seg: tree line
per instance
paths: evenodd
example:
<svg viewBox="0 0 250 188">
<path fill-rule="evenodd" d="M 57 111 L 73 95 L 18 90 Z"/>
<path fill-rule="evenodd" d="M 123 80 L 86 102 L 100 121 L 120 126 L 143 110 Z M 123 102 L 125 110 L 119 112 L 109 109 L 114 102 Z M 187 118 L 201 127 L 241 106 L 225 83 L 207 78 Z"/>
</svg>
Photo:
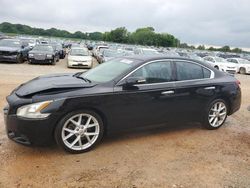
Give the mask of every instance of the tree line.
<svg viewBox="0 0 250 188">
<path fill-rule="evenodd" d="M 78 39 L 91 40 L 101 40 L 105 41 L 121 43 L 130 44 L 136 44 L 153 46 L 174 47 L 178 47 L 180 41 L 172 35 L 165 33 L 156 33 L 152 27 L 140 28 L 134 32 L 130 32 L 124 27 L 117 28 L 108 32 L 103 33 L 101 32 L 95 32 L 85 33 L 78 31 L 71 33 L 69 31 L 52 28 L 49 29 L 35 28 L 26 25 L 18 24 L 13 24 L 6 22 L 0 23 L 0 31 L 6 33 L 33 35 L 52 37 L 74 38 Z"/>
<path fill-rule="evenodd" d="M 200 45 L 196 47 L 192 45 L 189 46 L 189 45 L 185 43 L 181 43 L 179 47 L 181 48 L 194 49 L 202 50 L 217 51 L 226 52 L 241 53 L 243 52 L 243 50 L 239 48 L 229 48 L 231 47 L 227 45 L 219 48 L 211 47 L 206 48 L 204 45 Z"/>
<path fill-rule="evenodd" d="M 103 35 L 103 40 L 106 41 L 121 43 L 137 44 L 151 46 L 173 47 L 178 47 L 180 43 L 180 41 L 172 35 L 167 33 L 156 33 L 153 27 L 138 28 L 135 32 L 128 32 L 128 31 L 125 27 L 121 27 L 110 31 L 111 32 L 105 32 Z"/>
<path fill-rule="evenodd" d="M 83 33 L 81 31 L 77 31 L 73 33 L 69 32 L 69 31 L 52 28 L 48 29 L 36 28 L 21 24 L 13 24 L 6 22 L 4 22 L 0 24 L 0 31 L 4 33 L 22 34 L 29 35 L 34 35 L 50 37 L 54 37 L 71 38 L 81 39 L 98 40 L 102 40 L 103 35 L 101 32 Z"/>
<path fill-rule="evenodd" d="M 207 48 L 203 45 L 198 46 L 197 48 L 194 46 L 190 46 L 185 43 L 180 43 L 179 39 L 172 35 L 167 33 L 156 33 L 153 27 L 138 28 L 134 32 L 130 32 L 124 27 L 120 27 L 115 29 L 108 32 L 89 32 L 91 33 L 85 32 L 77 31 L 73 33 L 69 32 L 69 31 L 52 28 L 48 29 L 36 28 L 21 24 L 14 24 L 6 22 L 0 23 L 0 31 L 6 33 L 33 35 L 52 37 L 74 38 L 76 39 L 104 41 L 120 43 L 129 44 L 135 44 L 151 46 L 166 47 L 176 47 L 192 49 L 205 50 L 217 51 L 230 52 L 241 53 L 243 49 L 237 48 L 231 49 L 228 45 L 220 48 L 215 48 L 213 47 Z"/>
</svg>

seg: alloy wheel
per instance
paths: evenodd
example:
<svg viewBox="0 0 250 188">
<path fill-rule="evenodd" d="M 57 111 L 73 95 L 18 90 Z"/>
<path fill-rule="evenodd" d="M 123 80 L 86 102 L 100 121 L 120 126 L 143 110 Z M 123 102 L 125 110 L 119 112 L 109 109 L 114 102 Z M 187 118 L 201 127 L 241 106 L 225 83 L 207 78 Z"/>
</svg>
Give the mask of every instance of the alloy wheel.
<svg viewBox="0 0 250 188">
<path fill-rule="evenodd" d="M 100 132 L 100 126 L 97 120 L 94 116 L 91 115 L 86 113 L 81 113 L 83 114 L 78 114 L 74 115 L 67 120 L 63 125 L 61 135 L 63 143 L 70 149 L 75 151 L 79 151 L 84 150 L 90 147 L 95 143 L 99 136 Z"/>
<path fill-rule="evenodd" d="M 221 126 L 224 122 L 227 116 L 227 108 L 225 104 L 226 103 L 224 103 L 220 101 L 221 102 L 218 102 L 214 103 L 210 110 L 209 109 L 208 120 L 210 125 L 215 128 Z"/>
</svg>

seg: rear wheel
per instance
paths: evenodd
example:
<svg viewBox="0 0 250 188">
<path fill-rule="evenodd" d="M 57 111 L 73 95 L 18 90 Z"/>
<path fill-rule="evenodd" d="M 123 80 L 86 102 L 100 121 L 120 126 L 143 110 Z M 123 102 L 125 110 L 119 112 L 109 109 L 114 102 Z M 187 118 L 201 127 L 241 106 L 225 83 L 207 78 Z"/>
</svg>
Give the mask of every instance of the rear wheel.
<svg viewBox="0 0 250 188">
<path fill-rule="evenodd" d="M 102 138 L 104 129 L 102 120 L 100 116 L 94 112 L 92 111 L 76 111 L 78 112 L 73 112 L 67 115 L 62 119 L 58 125 L 55 130 L 55 138 L 57 143 L 67 151 L 71 153 L 82 153 L 91 150 Z"/>
<path fill-rule="evenodd" d="M 228 111 L 227 105 L 225 101 L 221 99 L 216 99 L 218 100 L 215 100 L 209 105 L 208 110 L 207 110 L 205 115 L 204 124 L 207 129 L 217 129 L 223 125 L 227 117 Z"/>
<path fill-rule="evenodd" d="M 213 67 L 219 70 L 219 67 L 217 66 Z"/>
<path fill-rule="evenodd" d="M 246 69 L 242 67 L 241 67 L 239 72 L 241 73 L 239 74 L 246 74 Z"/>
</svg>

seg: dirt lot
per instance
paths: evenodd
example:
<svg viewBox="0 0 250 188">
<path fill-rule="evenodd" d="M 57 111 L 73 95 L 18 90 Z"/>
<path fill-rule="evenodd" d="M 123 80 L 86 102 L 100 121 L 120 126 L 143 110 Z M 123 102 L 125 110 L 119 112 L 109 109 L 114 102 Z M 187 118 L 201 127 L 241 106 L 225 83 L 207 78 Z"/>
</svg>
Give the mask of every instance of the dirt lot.
<svg viewBox="0 0 250 188">
<path fill-rule="evenodd" d="M 241 85 L 243 94 L 241 110 L 227 119 L 226 124 L 218 130 L 214 131 L 209 131 L 202 128 L 198 125 L 182 125 L 168 128 L 116 135 L 104 139 L 103 143 L 92 151 L 84 154 L 74 155 L 68 154 L 54 146 L 40 148 L 36 147 L 26 147 L 15 143 L 9 140 L 5 134 L 3 118 L 3 111 L 0 115 L 0 188 L 5 187 L 106 187 L 174 187 L 246 187 L 250 187 L 250 111 L 246 110 L 250 103 L 250 75 L 238 75 Z M 0 64 L 0 108 L 2 109 L 6 103 L 5 98 L 14 88 L 23 82 L 42 74 L 65 72 L 76 72 L 79 70 L 67 68 L 64 60 L 59 62 L 56 66 L 43 65 L 13 64 Z"/>
</svg>

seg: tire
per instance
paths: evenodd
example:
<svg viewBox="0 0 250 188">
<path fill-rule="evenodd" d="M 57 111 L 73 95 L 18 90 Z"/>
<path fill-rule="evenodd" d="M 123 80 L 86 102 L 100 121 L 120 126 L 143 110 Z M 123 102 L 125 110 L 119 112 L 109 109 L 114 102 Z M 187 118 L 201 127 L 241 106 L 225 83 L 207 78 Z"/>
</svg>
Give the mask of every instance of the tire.
<svg viewBox="0 0 250 188">
<path fill-rule="evenodd" d="M 206 129 L 212 130 L 217 129 L 223 125 L 226 120 L 228 113 L 228 107 L 226 102 L 222 99 L 217 99 L 211 102 L 206 110 L 204 117 L 204 121 L 203 123 Z"/>
<path fill-rule="evenodd" d="M 104 131 L 104 127 L 103 122 L 100 116 L 96 113 L 92 111 L 86 110 L 81 110 L 79 111 L 75 111 L 68 114 L 60 120 L 60 121 L 55 129 L 55 134 L 54 132 L 55 139 L 58 145 L 64 149 L 66 151 L 75 154 L 81 153 L 89 151 L 97 145 L 101 140 L 103 136 Z M 81 116 L 81 122 L 79 125 L 80 119 Z"/>
<path fill-rule="evenodd" d="M 213 67 L 219 70 L 219 67 L 217 66 Z"/>
<path fill-rule="evenodd" d="M 56 61 L 55 56 L 51 64 L 51 65 L 55 65 L 56 63 Z"/>
<path fill-rule="evenodd" d="M 20 53 L 17 57 L 17 63 L 21 64 L 22 63 L 24 62 L 23 58 L 21 54 Z"/>
<path fill-rule="evenodd" d="M 246 74 L 246 72 L 245 68 L 241 67 L 239 71 L 240 74 Z"/>
</svg>

